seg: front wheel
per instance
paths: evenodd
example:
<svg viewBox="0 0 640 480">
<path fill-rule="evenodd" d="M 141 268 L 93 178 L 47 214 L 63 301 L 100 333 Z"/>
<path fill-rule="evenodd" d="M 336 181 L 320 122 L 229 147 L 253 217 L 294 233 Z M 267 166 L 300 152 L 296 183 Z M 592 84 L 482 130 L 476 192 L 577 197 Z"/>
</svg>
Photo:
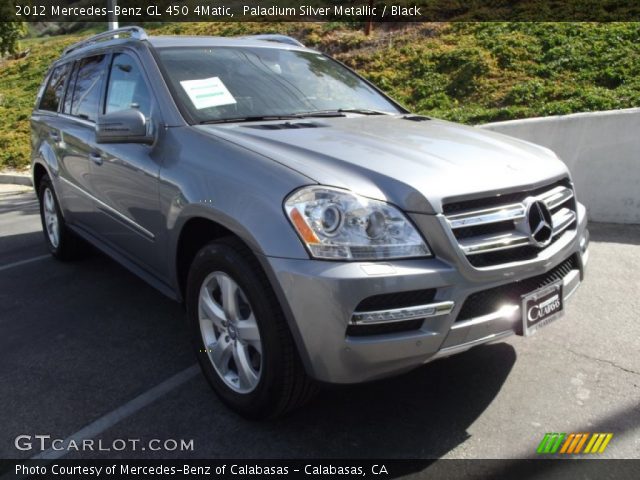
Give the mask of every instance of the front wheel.
<svg viewBox="0 0 640 480">
<path fill-rule="evenodd" d="M 245 417 L 257 419 L 278 416 L 300 404 L 312 396 L 315 389 L 311 381 L 306 376 L 279 304 L 265 275 L 252 253 L 236 239 L 228 238 L 207 245 L 200 250 L 193 261 L 188 277 L 186 298 L 189 324 L 196 353 L 203 372 L 212 387 L 225 404 Z"/>
</svg>

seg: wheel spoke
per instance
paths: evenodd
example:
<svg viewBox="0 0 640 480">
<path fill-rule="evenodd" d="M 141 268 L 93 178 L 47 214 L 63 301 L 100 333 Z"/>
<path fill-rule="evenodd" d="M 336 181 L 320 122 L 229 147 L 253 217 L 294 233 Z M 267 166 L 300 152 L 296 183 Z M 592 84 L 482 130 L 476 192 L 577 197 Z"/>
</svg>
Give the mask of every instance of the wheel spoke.
<svg viewBox="0 0 640 480">
<path fill-rule="evenodd" d="M 215 345 L 216 340 L 217 336 L 213 327 L 212 321 L 208 318 L 200 318 L 200 329 L 204 344 L 208 349 L 211 344 Z"/>
<path fill-rule="evenodd" d="M 251 388 L 258 382 L 258 374 L 253 370 L 246 346 L 236 342 L 233 352 L 234 359 L 240 383 L 240 388 Z"/>
<path fill-rule="evenodd" d="M 225 313 L 219 305 L 215 302 L 207 288 L 203 285 L 200 298 L 200 304 L 202 312 L 220 331 L 225 331 Z"/>
<path fill-rule="evenodd" d="M 53 199 L 50 190 L 46 190 L 44 197 L 45 203 L 45 208 L 48 212 L 53 213 Z"/>
<path fill-rule="evenodd" d="M 238 305 L 237 294 L 238 286 L 228 275 L 222 275 L 218 279 L 222 294 L 222 306 L 226 315 L 225 314 L 227 320 L 232 321 L 238 319 Z"/>
<path fill-rule="evenodd" d="M 229 361 L 234 351 L 233 344 L 222 335 L 221 335 L 217 342 L 208 347 L 210 359 L 222 376 L 225 375 L 229 369 Z"/>
<path fill-rule="evenodd" d="M 239 320 L 235 325 L 238 333 L 238 337 L 245 342 L 252 344 L 256 343 L 260 344 L 260 335 L 257 323 L 254 315 L 253 314 L 245 320 Z"/>
</svg>

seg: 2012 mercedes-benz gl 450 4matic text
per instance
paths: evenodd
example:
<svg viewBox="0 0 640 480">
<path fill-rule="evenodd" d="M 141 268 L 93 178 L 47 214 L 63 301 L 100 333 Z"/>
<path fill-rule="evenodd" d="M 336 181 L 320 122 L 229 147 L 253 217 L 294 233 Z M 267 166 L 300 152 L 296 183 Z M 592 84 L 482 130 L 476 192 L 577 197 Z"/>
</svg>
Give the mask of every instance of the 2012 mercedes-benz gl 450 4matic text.
<svg viewBox="0 0 640 480">
<path fill-rule="evenodd" d="M 68 48 L 47 73 L 32 116 L 33 180 L 39 199 L 46 242 L 51 253 L 62 260 L 72 256 L 80 239 L 93 244 L 169 296 L 185 303 L 194 349 L 207 380 L 225 403 L 245 416 L 257 418 L 281 414 L 310 397 L 319 383 L 361 383 L 404 372 L 439 358 L 514 334 L 528 335 L 562 315 L 566 300 L 582 281 L 588 250 L 585 208 L 577 202 L 571 178 L 564 164 L 548 149 L 499 134 L 412 114 L 342 64 L 285 36 L 267 35 L 239 38 L 183 37 L 148 37 L 141 28 L 131 27 L 101 34 Z"/>
</svg>

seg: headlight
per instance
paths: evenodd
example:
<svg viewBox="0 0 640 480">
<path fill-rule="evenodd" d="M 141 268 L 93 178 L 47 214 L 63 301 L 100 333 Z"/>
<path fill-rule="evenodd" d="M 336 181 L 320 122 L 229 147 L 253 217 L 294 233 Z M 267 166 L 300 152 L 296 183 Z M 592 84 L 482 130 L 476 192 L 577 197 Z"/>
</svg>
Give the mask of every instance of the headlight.
<svg viewBox="0 0 640 480">
<path fill-rule="evenodd" d="M 313 186 L 300 189 L 287 198 L 284 205 L 285 210 L 294 227 L 313 257 L 327 259 L 358 260 L 369 260 L 431 256 L 430 250 L 414 227 L 398 209 L 384 202 L 368 199 L 346 191 L 328 187 Z"/>
</svg>

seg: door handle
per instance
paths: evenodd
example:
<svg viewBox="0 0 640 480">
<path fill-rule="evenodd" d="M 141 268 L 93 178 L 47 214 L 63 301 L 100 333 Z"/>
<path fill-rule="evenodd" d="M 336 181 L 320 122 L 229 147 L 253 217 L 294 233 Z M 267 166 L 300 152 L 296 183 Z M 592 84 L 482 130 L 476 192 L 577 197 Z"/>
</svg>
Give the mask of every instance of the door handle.
<svg viewBox="0 0 640 480">
<path fill-rule="evenodd" d="M 90 153 L 89 155 L 89 159 L 97 165 L 102 165 L 103 161 L 103 159 L 101 155 L 97 153 Z"/>
</svg>

